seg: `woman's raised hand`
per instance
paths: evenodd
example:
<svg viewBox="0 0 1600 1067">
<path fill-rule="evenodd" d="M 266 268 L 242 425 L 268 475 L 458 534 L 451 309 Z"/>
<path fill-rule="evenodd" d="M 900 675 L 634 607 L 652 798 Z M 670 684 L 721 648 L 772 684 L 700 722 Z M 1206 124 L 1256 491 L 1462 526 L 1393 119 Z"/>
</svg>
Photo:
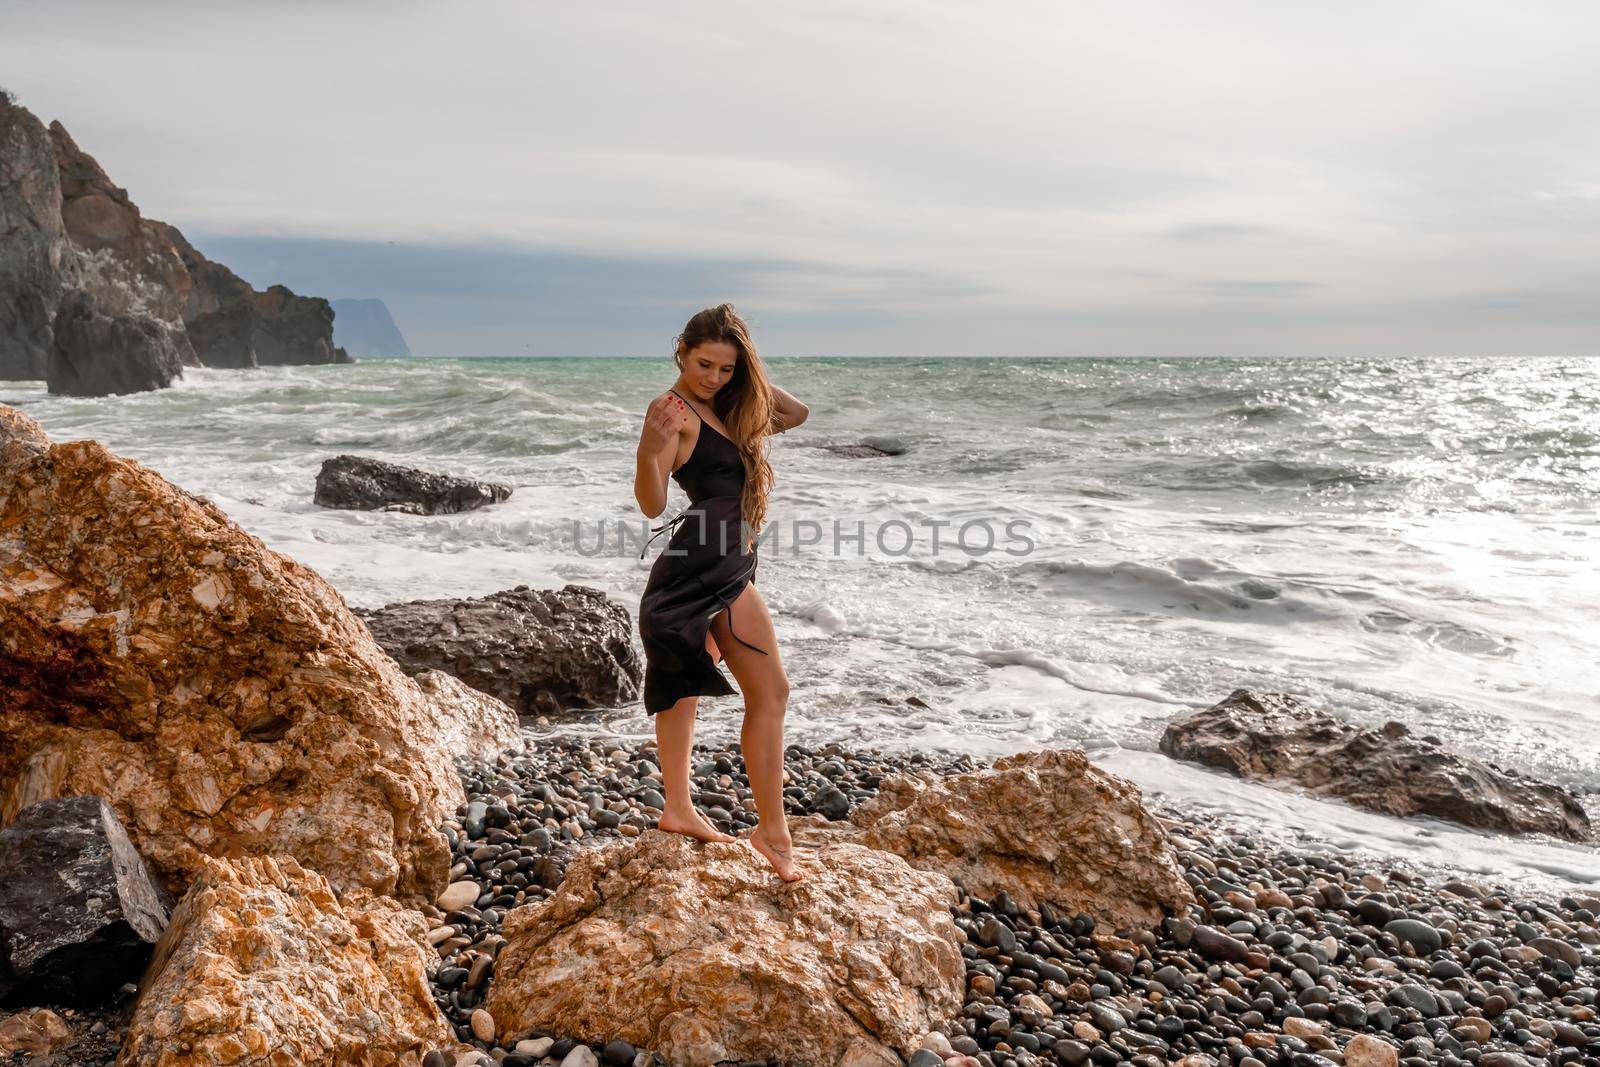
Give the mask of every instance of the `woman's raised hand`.
<svg viewBox="0 0 1600 1067">
<path fill-rule="evenodd" d="M 659 452 L 673 439 L 688 417 L 683 401 L 670 391 L 654 399 L 648 408 L 641 437 L 641 446 L 651 452 Z"/>
</svg>

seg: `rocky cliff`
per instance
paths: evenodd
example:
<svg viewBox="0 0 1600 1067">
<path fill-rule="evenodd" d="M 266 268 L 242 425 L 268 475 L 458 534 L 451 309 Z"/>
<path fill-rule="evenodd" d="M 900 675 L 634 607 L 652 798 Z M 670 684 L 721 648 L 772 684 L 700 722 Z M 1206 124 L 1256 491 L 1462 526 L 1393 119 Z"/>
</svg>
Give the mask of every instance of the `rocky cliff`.
<svg viewBox="0 0 1600 1067">
<path fill-rule="evenodd" d="M 74 381 L 79 391 L 111 393 L 166 385 L 159 375 L 129 375 L 111 367 L 84 378 L 85 363 L 116 362 L 118 355 L 77 351 L 54 344 L 54 321 L 67 293 L 84 290 L 92 310 L 113 319 L 123 334 L 150 334 L 150 319 L 176 327 L 175 347 L 184 364 L 234 368 L 260 365 L 349 362 L 349 357 L 333 343 L 333 309 L 325 299 L 299 295 L 280 285 L 261 293 L 227 268 L 204 257 L 174 226 L 144 217 L 125 189 L 116 185 L 92 156 L 82 150 L 58 121 L 47 127 L 33 114 L 0 93 L 0 232 L 8 235 L 0 250 L 0 380 L 55 378 Z M 52 347 L 76 364 L 70 374 L 51 375 Z"/>
<path fill-rule="evenodd" d="M 357 357 L 409 357 L 411 352 L 405 339 L 383 301 L 375 299 L 342 299 L 331 301 L 335 314 L 335 342 Z"/>
</svg>

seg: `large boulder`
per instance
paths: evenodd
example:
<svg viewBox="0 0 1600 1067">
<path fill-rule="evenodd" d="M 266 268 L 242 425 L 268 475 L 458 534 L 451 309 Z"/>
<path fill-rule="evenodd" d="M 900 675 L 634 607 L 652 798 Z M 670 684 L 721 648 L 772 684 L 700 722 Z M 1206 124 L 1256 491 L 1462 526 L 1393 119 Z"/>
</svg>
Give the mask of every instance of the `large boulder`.
<svg viewBox="0 0 1600 1067">
<path fill-rule="evenodd" d="M 171 902 L 153 878 L 113 811 L 100 797 L 80 796 L 43 802 L 25 809 L 14 823 L 0 831 L 0 1000 L 21 999 L 30 1003 L 99 1002 L 139 975 L 167 921 Z"/>
<path fill-rule="evenodd" d="M 118 1063 L 119 1067 L 281 1067 L 375 1067 L 418 1063 L 431 1048 L 454 1045 L 454 1036 L 433 1001 L 427 979 L 426 925 L 419 914 L 359 890 L 339 900 L 326 880 L 290 859 L 266 857 L 207 862 L 178 906 L 149 966 Z"/>
<path fill-rule="evenodd" d="M 207 857 L 284 853 L 323 873 L 340 889 L 357 886 L 433 899 L 446 882 L 449 852 L 438 828 L 464 799 L 454 760 L 465 743 L 481 754 L 519 743 L 516 715 L 505 705 L 442 674 L 424 690 L 380 649 L 333 588 L 311 569 L 266 548 L 213 505 L 90 440 L 50 444 L 32 419 L 0 406 L 0 763 L 0 827 L 36 801 L 72 794 L 98 794 L 108 800 L 165 886 L 179 892 Z"/>
<path fill-rule="evenodd" d="M 898 854 L 915 867 L 939 871 L 960 883 L 970 894 L 989 898 L 1003 890 L 1020 906 L 1035 911 L 1041 901 L 1067 913 L 1083 912 L 1116 929 L 1149 929 L 1169 913 L 1177 913 L 1194 900 L 1164 828 L 1145 808 L 1136 785 L 1095 767 L 1079 749 L 1053 749 L 1004 757 L 988 768 L 944 777 L 927 771 L 892 776 L 850 815 L 864 845 Z"/>
<path fill-rule="evenodd" d="M 394 603 L 377 610 L 356 610 L 380 645 L 410 673 L 433 669 L 449 672 L 471 687 L 500 698 L 527 716 L 568 710 L 620 706 L 637 701 L 643 674 L 631 635 L 632 623 L 628 611 L 597 589 L 570 584 L 559 590 L 536 590 L 525 585 L 479 598 L 426 600 Z"/>
<path fill-rule="evenodd" d="M 79 254 L 69 245 L 61 213 L 61 184 L 51 139 L 46 127 L 31 113 L 0 92 L 0 236 L 0 345 L 0 380 L 44 379 L 56 309 L 65 290 L 81 281 Z"/>
<path fill-rule="evenodd" d="M 313 502 L 322 507 L 355 510 L 397 510 L 427 515 L 470 511 L 508 499 L 513 494 L 510 486 L 427 471 L 360 456 L 344 454 L 325 460 L 317 474 Z"/>
<path fill-rule="evenodd" d="M 509 912 L 487 1005 L 503 1042 L 533 1028 L 595 1042 L 617 1038 L 657 1051 L 674 1065 L 774 1059 L 784 1063 L 898 1067 L 929 1030 L 960 1009 L 964 968 L 951 912 L 956 888 L 941 875 L 914 870 L 896 857 L 848 843 L 829 843 L 806 855 L 807 879 L 783 884 L 749 843 L 702 843 L 653 829 L 635 838 L 578 853 L 553 897 Z"/>
<path fill-rule="evenodd" d="M 1286 694 L 1256 694 L 1241 688 L 1217 704 L 1186 719 L 1168 724 L 1160 743 L 1161 751 L 1172 757 L 1221 769 L 1240 777 L 1294 783 L 1316 794 L 1340 798 L 1361 808 L 1393 816 L 1425 815 L 1509 834 L 1544 833 L 1576 842 L 1592 839 L 1592 826 L 1581 804 L 1567 791 L 1444 749 L 1434 738 L 1414 736 L 1404 724 L 1391 721 L 1378 728 L 1364 728 L 1312 710 Z"/>
<path fill-rule="evenodd" d="M 50 393 L 74 396 L 102 396 L 166 388 L 180 376 L 188 342 L 182 328 L 141 313 L 101 314 L 87 290 L 72 290 L 63 298 L 54 322 L 52 347 L 46 369 L 47 386 Z"/>
</svg>

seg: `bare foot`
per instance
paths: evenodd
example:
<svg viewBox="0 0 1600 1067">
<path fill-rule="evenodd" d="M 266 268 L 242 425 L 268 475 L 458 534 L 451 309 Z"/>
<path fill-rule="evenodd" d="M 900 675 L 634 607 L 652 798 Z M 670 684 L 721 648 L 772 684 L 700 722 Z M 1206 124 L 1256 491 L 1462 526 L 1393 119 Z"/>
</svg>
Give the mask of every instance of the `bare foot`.
<svg viewBox="0 0 1600 1067">
<path fill-rule="evenodd" d="M 675 811 L 665 811 L 658 820 L 657 827 L 664 831 L 683 834 L 703 841 L 722 842 L 734 842 L 736 838 L 715 828 L 692 806 L 686 814 Z"/>
<path fill-rule="evenodd" d="M 759 826 L 750 834 L 748 839 L 754 848 L 767 858 L 782 880 L 789 882 L 797 881 L 806 877 L 794 860 L 792 841 L 788 839 L 778 842 L 766 835 Z"/>
</svg>

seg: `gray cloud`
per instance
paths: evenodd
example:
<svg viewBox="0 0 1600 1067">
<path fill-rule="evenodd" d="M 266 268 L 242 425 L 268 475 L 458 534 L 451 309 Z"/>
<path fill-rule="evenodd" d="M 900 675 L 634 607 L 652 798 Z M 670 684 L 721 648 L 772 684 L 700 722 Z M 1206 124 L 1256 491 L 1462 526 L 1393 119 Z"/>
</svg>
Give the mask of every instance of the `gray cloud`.
<svg viewBox="0 0 1600 1067">
<path fill-rule="evenodd" d="M 236 257 L 248 275 L 330 295 L 382 296 L 426 350 L 472 353 L 650 351 L 697 307 L 728 298 L 762 317 L 778 347 L 810 354 L 1185 354 L 1191 352 L 1347 354 L 1352 346 L 1421 353 L 1600 351 L 1591 298 L 1600 275 L 1599 7 L 1584 3 L 1337 6 L 1137 1 L 1094 9 L 1030 0 L 980 6 L 941 0 L 758 6 L 703 0 L 667 7 L 639 0 L 590 5 L 372 3 L 203 5 L 164 0 L 134 6 L 105 1 L 6 5 L 0 78 L 45 119 L 60 118 L 144 208 Z"/>
</svg>

